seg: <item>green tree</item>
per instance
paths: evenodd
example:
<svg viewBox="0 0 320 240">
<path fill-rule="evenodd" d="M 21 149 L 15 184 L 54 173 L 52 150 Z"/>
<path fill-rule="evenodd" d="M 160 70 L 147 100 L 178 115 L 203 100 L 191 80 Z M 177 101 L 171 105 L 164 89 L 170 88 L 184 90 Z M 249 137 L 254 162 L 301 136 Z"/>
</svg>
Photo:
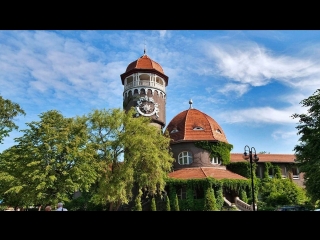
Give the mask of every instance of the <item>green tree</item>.
<svg viewBox="0 0 320 240">
<path fill-rule="evenodd" d="M 170 202 L 169 196 L 167 194 L 166 199 L 165 211 L 171 211 Z"/>
<path fill-rule="evenodd" d="M 307 113 L 298 114 L 296 113 L 292 115 L 292 119 L 299 119 L 299 124 L 296 128 L 298 131 L 298 135 L 300 135 L 299 141 L 300 143 L 294 147 L 296 158 L 300 172 L 304 172 L 305 186 L 308 193 L 311 197 L 314 202 L 320 198 L 320 132 L 320 89 L 317 89 L 311 96 L 301 101 L 302 106 L 307 108 Z"/>
<path fill-rule="evenodd" d="M 3 143 L 3 139 L 8 136 L 9 136 L 9 132 L 13 130 L 17 130 L 18 126 L 14 123 L 14 118 L 19 115 L 26 115 L 26 114 L 19 104 L 13 102 L 8 99 L 4 99 L 1 95 L 0 97 L 0 143 Z"/>
<path fill-rule="evenodd" d="M 264 179 L 261 183 L 259 190 L 260 195 L 262 199 L 262 202 L 265 202 L 267 206 L 275 207 L 279 205 L 301 205 L 305 203 L 308 199 L 305 191 L 306 190 L 294 183 L 289 179 L 271 178 L 273 179 Z"/>
<path fill-rule="evenodd" d="M 216 193 L 216 205 L 218 210 L 221 210 L 224 204 L 224 199 L 223 195 L 222 186 L 219 186 L 215 193 Z"/>
<path fill-rule="evenodd" d="M 137 211 L 142 211 L 141 197 L 143 192 L 141 191 L 143 190 L 139 189 L 139 192 L 135 198 L 135 205 L 134 210 Z"/>
<path fill-rule="evenodd" d="M 174 196 L 174 200 L 173 207 L 174 205 L 173 211 L 180 211 L 179 202 L 177 194 L 175 194 Z"/>
<path fill-rule="evenodd" d="M 215 197 L 214 191 L 211 186 L 206 190 L 204 206 L 204 211 L 213 211 L 217 210 L 216 198 Z"/>
<path fill-rule="evenodd" d="M 157 211 L 156 208 L 156 204 L 155 197 L 152 197 L 151 202 L 151 211 Z"/>
<path fill-rule="evenodd" d="M 6 202 L 11 202 L 17 199 L 25 204 L 55 204 L 59 201 L 68 202 L 76 191 L 88 191 L 90 187 L 97 179 L 98 175 L 97 171 L 98 167 L 95 160 L 96 151 L 92 144 L 88 141 L 88 137 L 85 118 L 64 118 L 61 113 L 55 110 L 52 110 L 47 112 L 40 114 L 40 121 L 35 121 L 27 123 L 28 129 L 22 130 L 23 136 L 15 139 L 16 145 L 4 151 L 0 163 L 0 169 L 4 172 L 0 180 L 1 192 Z"/>
<path fill-rule="evenodd" d="M 99 110 L 95 110 L 87 115 L 88 123 L 90 134 L 90 141 L 96 145 L 98 153 L 97 160 L 102 167 L 101 177 L 98 182 L 98 189 L 93 199 L 95 203 L 110 203 L 110 211 L 118 210 L 121 204 L 128 204 L 134 197 L 132 191 L 133 187 L 144 190 L 143 192 L 152 196 L 157 194 L 163 191 L 165 186 L 165 179 L 172 166 L 174 159 L 169 151 L 170 147 L 170 138 L 154 126 L 150 125 L 150 118 L 133 116 L 135 112 L 133 108 L 127 112 L 121 109 Z"/>
</svg>

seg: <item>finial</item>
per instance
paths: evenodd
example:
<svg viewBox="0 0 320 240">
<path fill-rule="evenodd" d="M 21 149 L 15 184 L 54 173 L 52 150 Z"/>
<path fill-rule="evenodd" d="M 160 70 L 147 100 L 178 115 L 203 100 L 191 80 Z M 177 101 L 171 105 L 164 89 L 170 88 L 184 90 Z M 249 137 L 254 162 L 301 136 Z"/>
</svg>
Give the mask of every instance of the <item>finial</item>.
<svg viewBox="0 0 320 240">
<path fill-rule="evenodd" d="M 144 45 L 144 55 L 146 55 L 146 43 L 144 43 L 145 47 Z"/>
<path fill-rule="evenodd" d="M 193 102 L 191 98 L 189 101 L 190 107 L 189 109 L 192 109 L 193 108 L 192 105 Z"/>
</svg>

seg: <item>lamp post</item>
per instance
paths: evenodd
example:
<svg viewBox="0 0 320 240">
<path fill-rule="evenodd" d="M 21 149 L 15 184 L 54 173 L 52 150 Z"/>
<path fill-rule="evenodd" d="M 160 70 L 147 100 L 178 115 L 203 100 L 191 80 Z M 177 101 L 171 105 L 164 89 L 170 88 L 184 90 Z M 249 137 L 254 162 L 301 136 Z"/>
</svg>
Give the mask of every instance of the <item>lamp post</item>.
<svg viewBox="0 0 320 240">
<path fill-rule="evenodd" d="M 251 178 L 252 199 L 253 207 L 253 211 L 256 211 L 255 206 L 254 186 L 253 171 L 253 162 L 258 162 L 259 158 L 256 153 L 256 149 L 254 147 L 250 148 L 247 144 L 244 148 L 244 153 L 243 158 L 246 160 L 250 160 Z M 248 149 L 249 155 L 247 154 L 246 149 Z M 252 156 L 252 152 L 254 151 L 254 156 Z"/>
</svg>

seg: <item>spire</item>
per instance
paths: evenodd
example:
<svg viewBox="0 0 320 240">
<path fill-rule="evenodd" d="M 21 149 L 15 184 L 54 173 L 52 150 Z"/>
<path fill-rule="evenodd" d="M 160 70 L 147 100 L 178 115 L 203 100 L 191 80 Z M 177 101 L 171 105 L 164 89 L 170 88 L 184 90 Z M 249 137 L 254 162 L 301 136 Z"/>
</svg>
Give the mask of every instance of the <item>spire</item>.
<svg viewBox="0 0 320 240">
<path fill-rule="evenodd" d="M 189 101 L 190 106 L 189 109 L 193 109 L 192 104 L 193 102 L 191 98 Z"/>
<path fill-rule="evenodd" d="M 146 43 L 144 43 L 144 55 L 146 55 Z"/>
</svg>

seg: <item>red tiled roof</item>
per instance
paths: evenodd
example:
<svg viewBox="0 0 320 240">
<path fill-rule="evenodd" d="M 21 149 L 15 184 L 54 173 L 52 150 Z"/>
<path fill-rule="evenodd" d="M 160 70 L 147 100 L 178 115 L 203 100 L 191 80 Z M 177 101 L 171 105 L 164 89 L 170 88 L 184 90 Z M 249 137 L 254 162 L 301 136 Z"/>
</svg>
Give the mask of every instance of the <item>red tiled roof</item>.
<svg viewBox="0 0 320 240">
<path fill-rule="evenodd" d="M 163 74 L 164 74 L 164 72 L 160 64 L 159 64 L 151 59 L 146 55 L 145 54 L 138 59 L 129 64 L 126 70 L 126 72 L 128 72 L 134 69 L 154 69 L 158 71 Z"/>
<path fill-rule="evenodd" d="M 259 158 L 259 162 L 267 162 L 284 163 L 294 163 L 295 161 L 295 155 L 293 154 L 257 154 Z M 230 161 L 231 163 L 236 162 L 241 162 L 248 161 L 243 159 L 243 153 L 231 153 L 230 156 Z"/>
<path fill-rule="evenodd" d="M 168 77 L 165 75 L 163 70 L 160 64 L 156 62 L 150 58 L 145 54 L 138 59 L 132 62 L 128 65 L 126 70 L 125 73 L 121 74 L 120 76 L 122 80 L 122 84 L 124 84 L 124 80 L 126 77 L 134 72 L 138 71 L 145 72 L 155 72 L 162 77 L 163 77 L 166 83 L 167 86 L 168 82 Z"/>
<path fill-rule="evenodd" d="M 169 133 L 171 138 L 174 142 L 187 141 L 199 141 L 203 140 L 212 141 L 219 141 L 228 143 L 225 135 L 223 130 L 217 122 L 212 118 L 206 114 L 196 109 L 191 108 L 184 111 L 175 116 L 170 122 L 167 127 Z M 203 128 L 203 130 L 193 130 L 198 127 Z M 179 131 L 173 132 L 171 131 L 175 129 Z"/>
<path fill-rule="evenodd" d="M 199 179 L 204 178 L 211 177 L 218 180 L 225 179 L 241 179 L 245 180 L 248 179 L 238 174 L 232 172 L 228 170 L 224 169 L 209 167 L 201 167 L 199 168 L 185 168 L 177 170 L 168 174 L 169 178 L 182 179 Z"/>
</svg>

